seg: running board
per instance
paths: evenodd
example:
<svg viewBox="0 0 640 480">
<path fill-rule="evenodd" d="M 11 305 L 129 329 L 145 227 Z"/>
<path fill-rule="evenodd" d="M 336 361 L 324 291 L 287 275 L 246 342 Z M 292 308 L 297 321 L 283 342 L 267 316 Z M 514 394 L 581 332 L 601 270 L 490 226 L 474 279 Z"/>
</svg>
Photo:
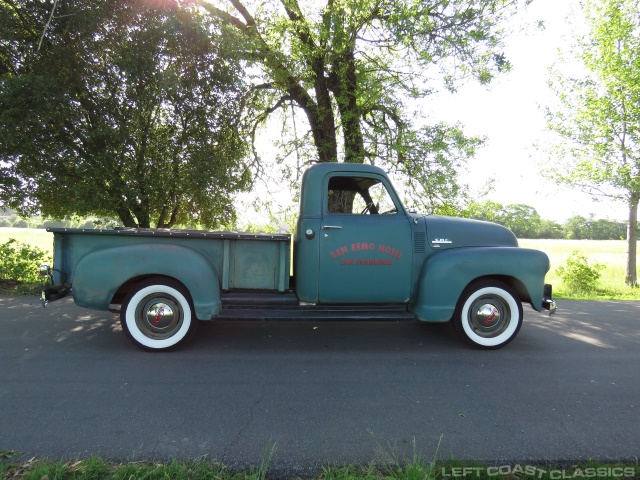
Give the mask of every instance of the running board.
<svg viewBox="0 0 640 480">
<path fill-rule="evenodd" d="M 415 316 L 407 311 L 406 305 L 389 304 L 373 305 L 318 305 L 300 304 L 294 294 L 234 294 L 224 294 L 222 298 L 223 308 L 220 313 L 212 319 L 217 320 L 286 320 L 309 321 L 338 321 L 342 320 L 383 321 L 404 321 L 415 320 Z"/>
</svg>

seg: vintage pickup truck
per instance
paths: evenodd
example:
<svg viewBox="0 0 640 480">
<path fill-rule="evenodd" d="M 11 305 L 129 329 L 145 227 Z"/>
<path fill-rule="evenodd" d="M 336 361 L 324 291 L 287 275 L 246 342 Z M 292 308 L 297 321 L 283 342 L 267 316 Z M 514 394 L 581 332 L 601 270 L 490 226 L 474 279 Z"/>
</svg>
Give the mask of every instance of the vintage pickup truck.
<svg viewBox="0 0 640 480">
<path fill-rule="evenodd" d="M 549 286 L 543 283 L 549 267 L 548 257 L 540 251 L 519 248 L 515 235 L 505 227 L 485 222 L 406 212 L 385 172 L 375 166 L 328 163 L 311 166 L 303 175 L 299 216 L 292 246 L 290 235 L 247 234 L 223 232 L 126 229 L 107 230 L 49 229 L 54 235 L 54 267 L 44 266 L 40 270 L 51 277 L 52 287 L 43 292 L 43 304 L 72 292 L 75 303 L 81 307 L 119 312 L 123 330 L 141 348 L 154 351 L 176 348 L 192 337 L 200 320 L 231 319 L 399 319 L 413 318 L 427 322 L 450 322 L 463 340 L 474 347 L 490 349 L 504 346 L 517 335 L 523 320 L 522 302 L 528 302 L 536 311 L 557 309 Z"/>
</svg>

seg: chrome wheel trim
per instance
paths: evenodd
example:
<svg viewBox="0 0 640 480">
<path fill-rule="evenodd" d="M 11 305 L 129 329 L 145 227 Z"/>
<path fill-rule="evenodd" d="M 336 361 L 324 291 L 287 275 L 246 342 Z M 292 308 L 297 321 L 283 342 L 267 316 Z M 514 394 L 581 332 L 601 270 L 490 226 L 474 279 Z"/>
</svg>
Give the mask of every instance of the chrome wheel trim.
<svg viewBox="0 0 640 480">
<path fill-rule="evenodd" d="M 169 348 L 179 343 L 188 333 L 193 321 L 193 313 L 189 302 L 185 296 L 175 288 L 162 284 L 156 284 L 142 288 L 134 294 L 128 303 L 124 315 L 124 319 L 128 332 L 134 341 L 146 348 L 159 350 Z M 174 319 L 169 323 L 174 326 L 163 333 L 158 333 L 146 327 L 141 312 L 148 312 L 153 303 L 163 303 L 169 305 L 167 299 L 172 299 L 170 303 L 175 302 L 180 312 L 178 323 Z"/>
<path fill-rule="evenodd" d="M 464 333 L 469 340 L 479 346 L 486 347 L 497 347 L 509 341 L 515 334 L 518 330 L 522 320 L 519 308 L 519 303 L 515 298 L 502 288 L 490 286 L 478 289 L 467 297 L 461 312 L 461 322 Z M 500 331 L 488 335 L 479 333 L 474 327 L 474 323 L 471 319 L 476 316 L 477 312 L 484 305 L 488 304 L 495 307 L 497 298 L 504 309 L 500 312 L 501 317 L 508 316 L 509 320 Z M 474 315 L 470 314 L 473 304 L 478 309 Z"/>
<path fill-rule="evenodd" d="M 486 338 L 491 338 L 501 335 L 508 327 L 511 320 L 511 314 L 509 308 L 502 299 L 491 295 L 483 295 L 475 300 L 468 309 L 468 321 L 471 327 L 477 335 Z"/>
<path fill-rule="evenodd" d="M 175 334 L 181 326 L 184 314 L 180 306 L 179 302 L 169 295 L 150 294 L 137 305 L 135 316 L 137 325 L 140 331 L 148 337 L 154 339 L 160 339 L 169 337 Z"/>
</svg>

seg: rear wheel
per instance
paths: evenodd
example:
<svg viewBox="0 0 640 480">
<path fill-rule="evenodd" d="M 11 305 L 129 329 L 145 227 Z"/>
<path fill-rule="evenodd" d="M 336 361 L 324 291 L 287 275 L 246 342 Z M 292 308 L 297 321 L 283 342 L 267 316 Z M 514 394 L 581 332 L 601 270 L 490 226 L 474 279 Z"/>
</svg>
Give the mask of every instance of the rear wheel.
<svg viewBox="0 0 640 480">
<path fill-rule="evenodd" d="M 185 288 L 178 282 L 168 279 L 150 279 L 138 285 L 135 290 L 129 293 L 123 302 L 120 314 L 123 329 L 134 343 L 145 350 L 158 351 L 176 348 L 186 342 L 194 333 L 198 322 L 194 316 L 191 298 Z"/>
<path fill-rule="evenodd" d="M 517 334 L 522 324 L 523 313 L 521 303 L 513 290 L 504 283 L 496 281 L 480 281 L 472 284 L 464 291 L 459 300 L 452 320 L 453 326 L 457 333 L 466 343 L 478 348 L 487 349 L 494 349 L 502 347 L 511 341 Z"/>
</svg>

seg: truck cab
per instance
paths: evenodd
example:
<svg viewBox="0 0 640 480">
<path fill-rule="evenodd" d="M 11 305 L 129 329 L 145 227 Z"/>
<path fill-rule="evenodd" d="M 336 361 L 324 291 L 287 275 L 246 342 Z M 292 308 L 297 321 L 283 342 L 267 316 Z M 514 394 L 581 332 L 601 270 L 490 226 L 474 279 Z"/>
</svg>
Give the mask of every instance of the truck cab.
<svg viewBox="0 0 640 480">
<path fill-rule="evenodd" d="M 299 218 L 294 236 L 294 273 L 296 292 L 300 301 L 314 303 L 408 303 L 412 295 L 413 280 L 420 266 L 413 263 L 413 250 L 414 236 L 419 230 L 418 224 L 405 210 L 385 173 L 376 167 L 346 164 L 318 164 L 307 170 L 303 176 Z"/>
<path fill-rule="evenodd" d="M 359 303 L 371 305 L 404 304 L 408 312 L 426 322 L 445 322 L 451 320 L 462 337 L 474 345 L 492 348 L 506 344 L 519 331 L 522 315 L 521 302 L 528 302 L 536 310 L 546 309 L 553 313 L 556 307 L 551 297 L 551 286 L 544 284 L 544 277 L 549 268 L 548 256 L 539 251 L 519 248 L 517 238 L 509 229 L 493 223 L 434 215 L 421 215 L 407 211 L 384 171 L 376 167 L 358 164 L 317 164 L 305 171 L 302 182 L 300 212 L 294 237 L 294 276 L 296 292 L 300 301 L 312 303 L 346 304 Z"/>
</svg>

